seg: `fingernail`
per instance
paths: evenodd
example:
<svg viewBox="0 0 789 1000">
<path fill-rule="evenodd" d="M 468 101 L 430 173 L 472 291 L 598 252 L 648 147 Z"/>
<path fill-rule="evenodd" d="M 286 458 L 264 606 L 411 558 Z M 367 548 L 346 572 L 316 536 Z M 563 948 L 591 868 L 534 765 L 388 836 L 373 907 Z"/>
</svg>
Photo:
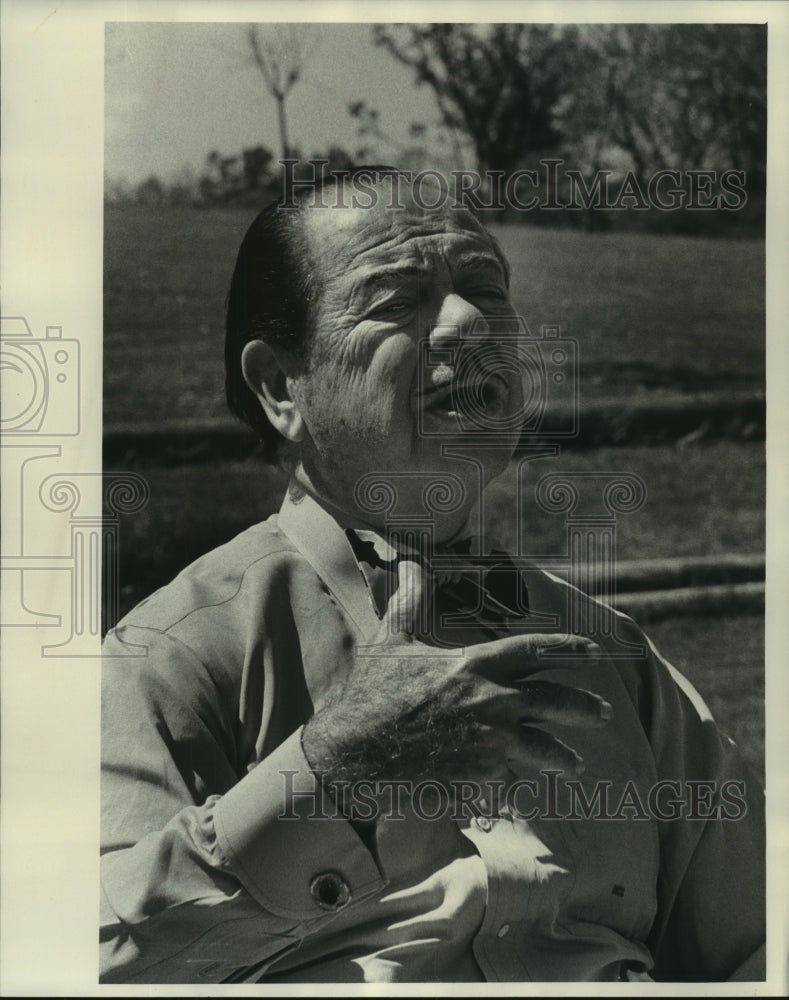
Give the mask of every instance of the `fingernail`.
<svg viewBox="0 0 789 1000">
<path fill-rule="evenodd" d="M 601 718 L 605 721 L 609 721 L 613 716 L 613 706 L 606 701 L 602 701 L 600 708 L 600 714 Z"/>
<path fill-rule="evenodd" d="M 585 770 L 585 763 L 582 757 L 576 753 L 574 753 L 575 761 L 575 770 L 578 775 L 583 774 Z"/>
<path fill-rule="evenodd" d="M 601 656 L 603 652 L 602 648 L 595 642 L 590 642 L 588 647 L 590 655 Z"/>
</svg>

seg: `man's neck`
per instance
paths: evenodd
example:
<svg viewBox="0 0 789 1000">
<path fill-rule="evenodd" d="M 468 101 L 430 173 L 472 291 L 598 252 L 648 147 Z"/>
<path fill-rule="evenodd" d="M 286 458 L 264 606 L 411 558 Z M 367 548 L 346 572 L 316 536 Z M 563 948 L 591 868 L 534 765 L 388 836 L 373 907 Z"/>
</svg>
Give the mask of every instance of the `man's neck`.
<svg viewBox="0 0 789 1000">
<path fill-rule="evenodd" d="M 386 540 L 400 527 L 394 519 L 377 519 L 366 512 L 361 511 L 351 498 L 344 498 L 339 502 L 331 496 L 327 487 L 316 487 L 315 478 L 310 476 L 300 461 L 292 473 L 288 489 L 291 500 L 296 503 L 301 496 L 308 495 L 328 513 L 344 531 L 349 529 L 373 532 Z M 480 534 L 480 529 L 476 522 L 473 509 L 453 512 L 453 516 L 443 516 L 428 512 L 423 509 L 416 509 L 403 518 L 403 525 L 418 521 L 421 514 L 430 523 L 433 542 L 445 545 L 473 534 Z"/>
</svg>

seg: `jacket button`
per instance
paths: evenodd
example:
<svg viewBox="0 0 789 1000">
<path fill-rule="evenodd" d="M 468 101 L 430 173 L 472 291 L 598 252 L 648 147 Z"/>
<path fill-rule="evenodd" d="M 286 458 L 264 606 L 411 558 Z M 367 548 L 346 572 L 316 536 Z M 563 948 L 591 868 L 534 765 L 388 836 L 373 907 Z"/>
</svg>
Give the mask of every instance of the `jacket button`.
<svg viewBox="0 0 789 1000">
<path fill-rule="evenodd" d="M 351 898 L 350 888 L 345 880 L 337 872 L 324 872 L 314 877 L 310 884 L 310 892 L 316 903 L 323 909 L 334 911 L 341 909 L 349 903 Z"/>
</svg>

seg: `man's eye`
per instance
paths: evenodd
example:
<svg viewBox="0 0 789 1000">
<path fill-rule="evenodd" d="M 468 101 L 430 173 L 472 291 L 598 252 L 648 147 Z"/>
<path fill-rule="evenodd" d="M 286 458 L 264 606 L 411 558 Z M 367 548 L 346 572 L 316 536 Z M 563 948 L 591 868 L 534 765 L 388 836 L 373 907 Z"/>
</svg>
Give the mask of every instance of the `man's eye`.
<svg viewBox="0 0 789 1000">
<path fill-rule="evenodd" d="M 484 285 L 472 289 L 467 293 L 469 298 L 474 299 L 482 299 L 500 301 L 505 301 L 507 298 L 507 293 L 503 287 L 496 285 Z"/>
<path fill-rule="evenodd" d="M 415 308 L 416 304 L 414 299 L 406 297 L 399 297 L 390 299 L 373 306 L 369 312 L 369 315 L 375 318 L 384 318 L 402 315 Z"/>
</svg>

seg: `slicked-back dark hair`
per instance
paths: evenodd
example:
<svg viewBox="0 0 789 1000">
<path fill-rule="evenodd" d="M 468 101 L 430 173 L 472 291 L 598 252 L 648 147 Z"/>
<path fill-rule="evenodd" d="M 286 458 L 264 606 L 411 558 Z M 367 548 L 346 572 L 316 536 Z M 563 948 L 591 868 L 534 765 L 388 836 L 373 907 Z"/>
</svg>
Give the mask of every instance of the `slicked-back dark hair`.
<svg viewBox="0 0 789 1000">
<path fill-rule="evenodd" d="M 325 175 L 307 187 L 301 184 L 298 194 L 287 199 L 287 203 L 271 202 L 254 220 L 241 243 L 227 299 L 225 351 L 225 386 L 227 402 L 232 413 L 252 428 L 262 441 L 266 458 L 276 460 L 282 457 L 285 440 L 270 423 L 257 397 L 244 380 L 241 358 L 246 343 L 258 339 L 279 350 L 298 369 L 307 364 L 310 311 L 319 293 L 304 233 L 304 212 L 309 210 L 310 203 L 323 188 L 363 176 L 378 179 L 404 173 L 393 166 L 361 166 L 352 171 Z"/>
</svg>

